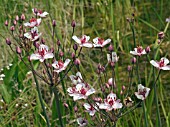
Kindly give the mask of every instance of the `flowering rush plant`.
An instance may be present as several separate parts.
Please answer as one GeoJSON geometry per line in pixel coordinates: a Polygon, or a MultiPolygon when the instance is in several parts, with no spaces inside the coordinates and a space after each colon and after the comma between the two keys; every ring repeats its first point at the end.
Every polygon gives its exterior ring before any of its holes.
{"type": "MultiPolygon", "coordinates": [[[[131,64],[128,67],[129,76],[127,76],[129,82],[123,83],[124,82],[118,83],[116,74],[118,69],[119,60],[122,57],[116,49],[114,52],[113,42],[111,37],[96,37],[92,39],[87,35],[74,35],[76,24],[74,20],[71,24],[73,30],[69,45],[73,48],[67,52],[68,46],[64,45],[59,39],[55,37],[56,20],[52,20],[51,24],[52,32],[52,42],[47,42],[42,38],[43,32],[40,27],[44,23],[41,21],[48,17],[48,12],[33,8],[32,11],[34,16],[30,19],[26,20],[25,16],[23,13],[20,18],[16,18],[14,23],[10,28],[12,34],[11,35],[14,39],[12,42],[9,38],[5,39],[7,44],[13,52],[18,54],[19,59],[32,71],[43,113],[46,123],[48,127],[54,122],[58,123],[62,127],[66,126],[63,116],[65,116],[67,112],[65,114],[61,113],[62,105],[63,105],[70,110],[71,114],[74,108],[74,117],[72,117],[77,123],[73,122],[73,124],[77,124],[80,126],[116,126],[118,119],[126,115],[139,107],[143,104],[144,113],[146,113],[145,108],[145,101],[148,97],[150,92],[154,87],[156,93],[156,83],[160,74],[160,70],[170,70],[169,60],[163,56],[160,61],[152,60],[149,63],[159,70],[158,76],[154,82],[154,85],[142,84],[139,71],[140,60],[145,55],[149,56],[150,51],[151,53],[150,47],[143,48],[143,46],[137,46],[136,48],[134,42],[134,50],[129,53],[133,56],[131,64]],[[40,88],[39,81],[42,81],[47,84],[52,92],[52,99],[55,103],[57,116],[53,121],[50,121],[48,113],[45,108],[44,101],[40,88]],[[89,65],[96,69],[96,74],[88,74],[94,79],[86,78],[89,76],[86,75],[88,67],[84,67],[82,61],[82,56],[88,52],[99,50],[97,49],[102,49],[96,57],[100,56],[98,64],[91,64],[89,65]],[[37,69],[33,68],[36,60],[39,64],[37,69]],[[78,113],[80,107],[85,112],[82,114],[78,113]],[[43,74],[39,72],[43,69],[43,74]],[[12,49],[16,47],[16,51],[12,49]],[[91,121],[91,118],[96,119],[91,121]],[[89,114],[89,117],[85,114],[89,114]],[[83,53],[84,48],[86,49],[83,53]]],[[[8,20],[4,23],[8,29],[8,20]]],[[[163,37],[161,39],[162,42],[163,37]]]]}

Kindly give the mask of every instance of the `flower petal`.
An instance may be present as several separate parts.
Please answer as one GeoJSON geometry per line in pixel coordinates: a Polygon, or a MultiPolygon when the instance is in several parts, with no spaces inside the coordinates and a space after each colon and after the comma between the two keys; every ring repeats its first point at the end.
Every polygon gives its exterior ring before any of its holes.
{"type": "Polygon", "coordinates": [[[157,61],[151,60],[150,62],[154,67],[159,68],[159,63],[158,65],[157,61]]]}
{"type": "Polygon", "coordinates": [[[102,45],[104,46],[110,43],[111,41],[111,39],[108,39],[104,41],[102,45]]]}
{"type": "Polygon", "coordinates": [[[44,59],[47,59],[55,57],[54,56],[54,54],[52,53],[46,53],[44,57],[44,59]]]}
{"type": "Polygon", "coordinates": [[[86,96],[88,96],[94,93],[95,93],[95,89],[93,88],[89,89],[86,93],[86,96]]]}
{"type": "Polygon", "coordinates": [[[170,65],[166,65],[168,66],[161,67],[162,70],[170,70],[170,65]]]}
{"type": "Polygon", "coordinates": [[[164,60],[164,65],[166,65],[170,62],[169,61],[167,58],[163,57],[163,58],[160,59],[163,60],[164,60]]]}
{"type": "Polygon", "coordinates": [[[74,36],[76,35],[72,36],[72,39],[79,44],[81,44],[81,43],[80,39],[76,36],[74,36]]]}
{"type": "Polygon", "coordinates": [[[121,102],[120,104],[118,100],[114,103],[113,108],[116,109],[122,108],[122,106],[123,106],[121,102]]]}
{"type": "Polygon", "coordinates": [[[93,46],[93,44],[91,43],[82,43],[84,44],[80,44],[80,46],[87,47],[88,48],[92,48],[93,46]]]}
{"type": "Polygon", "coordinates": [[[138,55],[139,54],[135,51],[130,51],[130,54],[134,55],[138,55]]]}
{"type": "Polygon", "coordinates": [[[42,57],[37,53],[36,54],[32,54],[30,57],[30,60],[38,60],[42,57]]]}

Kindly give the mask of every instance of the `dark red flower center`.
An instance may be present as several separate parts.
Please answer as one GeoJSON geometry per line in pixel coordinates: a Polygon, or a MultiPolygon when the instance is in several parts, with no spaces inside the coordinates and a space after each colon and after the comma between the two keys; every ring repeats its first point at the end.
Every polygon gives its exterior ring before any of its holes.
{"type": "Polygon", "coordinates": [[[58,63],[59,64],[55,66],[59,66],[59,68],[61,68],[65,65],[64,64],[62,60],[59,60],[58,63]]]}
{"type": "Polygon", "coordinates": [[[81,42],[82,44],[86,42],[86,37],[84,35],[81,40],[81,42]]]}
{"type": "Polygon", "coordinates": [[[46,53],[48,51],[44,48],[42,48],[42,49],[38,51],[39,55],[41,55],[43,58],[46,53]]]}
{"type": "Polygon", "coordinates": [[[35,35],[36,36],[38,36],[37,31],[33,31],[32,33],[31,31],[31,35],[34,40],[35,35]]]}
{"type": "Polygon", "coordinates": [[[42,14],[43,13],[42,10],[38,10],[38,13],[42,14]]]}
{"type": "Polygon", "coordinates": [[[93,111],[94,109],[94,108],[91,104],[89,110],[93,111]]]}
{"type": "Polygon", "coordinates": [[[145,99],[145,95],[147,91],[145,87],[142,91],[142,89],[139,89],[139,95],[142,95],[145,99]]]}
{"type": "Polygon", "coordinates": [[[159,62],[159,66],[161,67],[165,66],[164,63],[164,59],[159,62]]]}
{"type": "Polygon", "coordinates": [[[98,44],[101,44],[102,45],[104,41],[104,39],[98,38],[98,44]]]}
{"type": "Polygon", "coordinates": [[[81,94],[85,95],[87,91],[85,88],[82,88],[80,91],[81,94]]]}
{"type": "Polygon", "coordinates": [[[138,53],[142,53],[143,49],[140,45],[138,48],[137,46],[137,51],[138,53]]]}
{"type": "Polygon", "coordinates": [[[36,18],[32,18],[31,20],[30,18],[30,23],[35,22],[38,20],[36,18]]]}

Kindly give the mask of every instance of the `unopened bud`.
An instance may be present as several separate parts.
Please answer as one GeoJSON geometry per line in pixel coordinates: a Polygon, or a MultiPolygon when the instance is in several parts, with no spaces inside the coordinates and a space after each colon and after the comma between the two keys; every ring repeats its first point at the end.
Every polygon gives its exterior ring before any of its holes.
{"type": "Polygon", "coordinates": [[[77,44],[74,44],[73,47],[74,50],[76,51],[78,48],[77,44]]]}
{"type": "Polygon", "coordinates": [[[11,42],[9,38],[6,38],[6,43],[7,45],[11,45],[11,42]]]}
{"type": "Polygon", "coordinates": [[[123,91],[127,88],[123,85],[122,88],[123,91]]]}
{"type": "Polygon", "coordinates": [[[75,54],[76,53],[72,52],[71,56],[74,60],[75,58],[75,54]]]}
{"type": "Polygon", "coordinates": [[[6,19],[5,24],[5,26],[8,26],[8,21],[6,19]]]}
{"type": "Polygon", "coordinates": [[[81,63],[79,59],[77,59],[79,58],[75,59],[74,64],[76,65],[80,65],[80,63],[81,63]]]}
{"type": "Polygon", "coordinates": [[[34,41],[33,45],[38,49],[40,45],[37,41],[34,41]]]}
{"type": "Polygon", "coordinates": [[[72,27],[74,28],[76,26],[76,22],[73,20],[71,24],[72,27]]]}
{"type": "Polygon", "coordinates": [[[132,68],[129,64],[127,70],[130,71],[132,70],[132,68]]]}
{"type": "Polygon", "coordinates": [[[111,45],[109,45],[108,50],[111,52],[113,52],[113,46],[111,45]]]}
{"type": "Polygon", "coordinates": [[[37,8],[34,8],[34,13],[37,14],[38,12],[37,8]]]}
{"type": "Polygon", "coordinates": [[[61,50],[59,53],[60,58],[61,56],[62,58],[64,54],[61,50]]]}
{"type": "Polygon", "coordinates": [[[106,85],[106,88],[110,88],[110,86],[107,82],[105,85],[106,85]]]}
{"type": "Polygon", "coordinates": [[[77,112],[78,111],[78,107],[76,106],[74,106],[74,111],[77,112]]]}
{"type": "Polygon", "coordinates": [[[23,13],[21,16],[21,20],[24,21],[25,19],[25,15],[23,13]]]}
{"type": "Polygon", "coordinates": [[[54,51],[54,48],[51,48],[51,53],[55,52],[54,51]]]}
{"type": "Polygon", "coordinates": [[[56,20],[53,20],[52,24],[54,28],[56,25],[56,20]]]}
{"type": "Polygon", "coordinates": [[[41,42],[43,44],[45,44],[45,41],[42,37],[41,42]]]}
{"type": "Polygon", "coordinates": [[[14,25],[13,27],[12,25],[10,28],[11,31],[14,31],[15,29],[14,25]]]}
{"type": "Polygon", "coordinates": [[[151,51],[150,46],[147,46],[145,50],[147,54],[148,53],[151,51]]]}
{"type": "Polygon", "coordinates": [[[68,104],[64,102],[63,106],[64,105],[67,109],[68,108],[68,104]]]}
{"type": "Polygon", "coordinates": [[[165,35],[164,36],[164,32],[159,32],[158,34],[158,38],[161,39],[163,39],[165,35]]]}
{"type": "Polygon", "coordinates": [[[110,62],[110,64],[113,68],[115,65],[115,63],[114,62],[110,62]]]}
{"type": "Polygon", "coordinates": [[[132,61],[132,64],[135,64],[136,62],[136,58],[134,56],[131,61],[132,61]]]}
{"type": "Polygon", "coordinates": [[[17,15],[16,14],[15,20],[18,21],[19,20],[19,16],[17,15]]]}
{"type": "Polygon", "coordinates": [[[28,61],[31,62],[30,57],[29,55],[28,57],[28,61]]]}
{"type": "Polygon", "coordinates": [[[157,42],[158,42],[159,45],[161,42],[161,40],[159,38],[157,42]]]}
{"type": "Polygon", "coordinates": [[[20,47],[17,46],[16,49],[17,54],[21,54],[22,53],[22,49],[21,51],[20,47]]]}
{"type": "Polygon", "coordinates": [[[123,91],[121,89],[120,94],[123,95],[123,91]]]}
{"type": "Polygon", "coordinates": [[[13,22],[14,26],[18,23],[17,22],[15,19],[13,22]]]}
{"type": "Polygon", "coordinates": [[[61,44],[60,40],[58,40],[57,43],[58,46],[62,45],[61,44]]]}
{"type": "Polygon", "coordinates": [[[111,87],[113,84],[113,78],[111,78],[108,80],[108,83],[111,87]]]}

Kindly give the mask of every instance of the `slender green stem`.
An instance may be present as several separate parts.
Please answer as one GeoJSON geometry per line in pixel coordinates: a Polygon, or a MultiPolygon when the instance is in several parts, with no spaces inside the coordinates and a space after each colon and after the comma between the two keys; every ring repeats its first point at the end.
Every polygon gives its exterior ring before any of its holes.
{"type": "Polygon", "coordinates": [[[148,127],[148,123],[147,116],[145,108],[145,101],[143,101],[142,104],[144,115],[145,120],[144,118],[145,121],[145,127],[148,127]]]}
{"type": "MultiPolygon", "coordinates": [[[[33,71],[33,76],[36,84],[36,88],[38,93],[38,95],[40,102],[41,106],[43,110],[44,115],[47,123],[47,127],[50,127],[49,119],[48,118],[45,108],[43,101],[43,100],[39,86],[39,85],[38,81],[34,72],[33,71]]],[[[32,63],[30,63],[31,65],[31,67],[33,67],[32,63]]]]}
{"type": "Polygon", "coordinates": [[[156,83],[159,77],[161,70],[159,70],[157,77],[154,83],[154,87],[153,85],[154,89],[154,95],[156,106],[156,110],[158,119],[158,123],[159,127],[162,127],[160,115],[158,102],[157,89],[156,83]]]}
{"type": "Polygon", "coordinates": [[[136,47],[136,43],[135,34],[134,23],[133,22],[131,23],[130,21],[130,25],[132,32],[133,36],[134,48],[136,47]]]}

